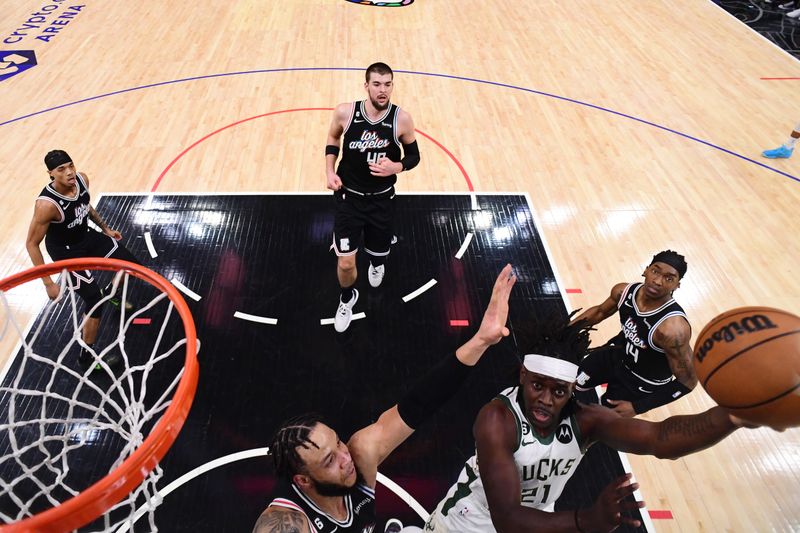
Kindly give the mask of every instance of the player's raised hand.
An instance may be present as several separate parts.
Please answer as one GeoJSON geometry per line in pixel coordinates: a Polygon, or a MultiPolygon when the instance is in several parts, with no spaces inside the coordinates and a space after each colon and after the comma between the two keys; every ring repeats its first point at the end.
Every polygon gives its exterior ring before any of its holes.
{"type": "Polygon", "coordinates": [[[484,314],[477,336],[485,343],[489,345],[493,345],[497,343],[504,337],[509,336],[509,331],[506,325],[508,314],[508,302],[511,290],[517,279],[513,273],[511,264],[507,264],[500,273],[497,278],[494,285],[490,301],[484,314]]]}

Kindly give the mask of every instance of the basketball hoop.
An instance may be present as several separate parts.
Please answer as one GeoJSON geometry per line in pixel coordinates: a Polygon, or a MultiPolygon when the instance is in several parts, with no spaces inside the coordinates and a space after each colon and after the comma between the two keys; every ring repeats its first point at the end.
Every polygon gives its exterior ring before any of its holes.
{"type": "MultiPolygon", "coordinates": [[[[34,267],[0,281],[0,321],[0,341],[17,332],[20,357],[6,365],[18,369],[0,383],[0,518],[6,525],[0,526],[0,532],[68,532],[91,523],[92,531],[112,531],[125,524],[132,526],[134,510],[144,504],[149,509],[151,529],[155,530],[153,512],[158,503],[156,483],[163,474],[158,464],[175,440],[190,410],[198,381],[197,338],[191,313],[181,294],[165,278],[143,266],[119,260],[102,258],[79,258],[34,267]],[[73,359],[76,346],[87,348],[80,335],[90,311],[74,293],[73,271],[115,271],[112,293],[104,296],[98,306],[121,294],[120,320],[102,319],[100,328],[105,337],[116,336],[100,353],[91,352],[97,365],[78,369],[73,359]],[[30,332],[25,333],[14,317],[6,295],[19,285],[60,273],[61,297],[49,304],[30,332]],[[143,291],[151,293],[154,286],[158,295],[129,314],[125,309],[126,296],[143,288],[131,276],[149,284],[143,291]],[[125,338],[133,324],[153,320],[141,337],[125,338]],[[113,369],[103,358],[112,350],[120,352],[121,368],[113,369]],[[70,337],[42,351],[42,345],[52,344],[66,335],[70,337]],[[147,346],[141,350],[132,339],[147,346]],[[100,459],[113,463],[107,469],[100,459]],[[51,332],[46,325],[62,328],[51,332]],[[100,438],[103,448],[94,443],[100,438]],[[88,471],[95,477],[86,479],[88,471]]],[[[31,290],[45,291],[39,285],[31,290]]]]}

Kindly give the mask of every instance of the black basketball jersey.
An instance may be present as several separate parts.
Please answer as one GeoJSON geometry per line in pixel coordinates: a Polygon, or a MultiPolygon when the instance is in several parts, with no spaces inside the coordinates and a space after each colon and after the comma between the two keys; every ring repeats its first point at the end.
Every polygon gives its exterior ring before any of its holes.
{"type": "Polygon", "coordinates": [[[63,195],[57,192],[51,183],[44,187],[37,199],[49,201],[55,205],[60,213],[60,219],[50,222],[45,238],[45,244],[61,246],[75,244],[83,239],[88,229],[88,216],[90,208],[90,196],[88,188],[81,174],[76,172],[77,193],[71,197],[63,195]]]}
{"type": "Polygon", "coordinates": [[[344,497],[347,510],[347,517],[343,522],[335,519],[317,507],[293,482],[279,481],[273,493],[273,499],[268,507],[277,506],[301,512],[307,517],[311,530],[320,533],[372,533],[376,525],[375,508],[375,490],[357,482],[344,497]]]}
{"type": "Polygon", "coordinates": [[[646,312],[640,311],[636,303],[636,295],[643,285],[639,282],[630,284],[624,289],[618,304],[619,315],[622,329],[622,334],[625,339],[625,366],[633,373],[644,381],[654,385],[662,385],[671,380],[673,375],[664,350],[653,343],[653,336],[658,326],[666,319],[675,316],[680,316],[686,319],[685,313],[681,306],[671,298],[657,309],[646,312]]]}
{"type": "Polygon", "coordinates": [[[342,156],[337,172],[345,187],[361,192],[378,192],[388,189],[396,183],[397,176],[378,177],[371,175],[368,164],[382,157],[386,157],[395,162],[400,162],[402,157],[401,144],[397,135],[397,116],[400,108],[391,103],[380,118],[374,121],[368,118],[365,108],[365,101],[354,102],[349,121],[344,131],[342,151],[342,156]]]}

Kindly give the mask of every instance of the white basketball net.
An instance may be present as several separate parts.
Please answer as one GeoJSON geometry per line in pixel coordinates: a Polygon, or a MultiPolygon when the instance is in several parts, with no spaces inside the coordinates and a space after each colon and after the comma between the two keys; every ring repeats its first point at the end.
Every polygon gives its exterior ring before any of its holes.
{"type": "MultiPolygon", "coordinates": [[[[83,302],[74,291],[74,279],[63,270],[60,278],[61,300],[48,304],[41,318],[27,335],[13,315],[6,292],[0,291],[2,328],[0,341],[16,334],[23,352],[19,364],[8,363],[9,372],[0,385],[0,519],[5,523],[19,521],[56,506],[84,490],[115,469],[138,448],[169,406],[184,369],[185,349],[180,349],[186,342],[182,322],[167,294],[158,289],[156,296],[130,313],[121,304],[118,316],[109,310],[111,298],[119,295],[124,303],[129,295],[129,274],[117,272],[109,294],[84,316],[83,302]],[[80,335],[87,318],[96,307],[104,305],[95,351],[90,351],[95,363],[89,365],[79,363],[77,356],[86,345],[80,335]],[[126,334],[140,335],[141,326],[130,327],[139,317],[155,317],[147,328],[146,341],[126,348],[126,334]],[[103,359],[113,352],[122,360],[113,368],[103,359]],[[56,347],[53,336],[67,339],[56,347]],[[54,325],[62,327],[61,331],[52,331],[54,325]]],[[[148,520],[139,522],[139,531],[157,531],[153,513],[159,502],[156,485],[164,473],[157,464],[137,488],[83,531],[115,531],[120,528],[133,531],[135,510],[145,508],[148,520]]],[[[146,292],[148,298],[154,287],[134,277],[132,286],[137,294],[146,292]]],[[[23,284],[28,291],[43,290],[40,279],[23,284]]],[[[95,272],[95,284],[109,275],[95,272]]]]}

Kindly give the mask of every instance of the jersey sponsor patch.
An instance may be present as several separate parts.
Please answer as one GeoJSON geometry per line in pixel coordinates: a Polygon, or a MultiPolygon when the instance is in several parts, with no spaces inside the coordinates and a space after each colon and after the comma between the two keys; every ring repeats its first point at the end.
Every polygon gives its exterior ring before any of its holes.
{"type": "Polygon", "coordinates": [[[561,424],[556,432],[556,436],[557,440],[563,444],[566,444],[572,441],[574,437],[571,427],[567,424],[561,424]]]}

